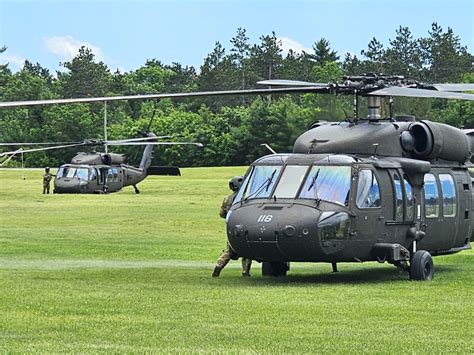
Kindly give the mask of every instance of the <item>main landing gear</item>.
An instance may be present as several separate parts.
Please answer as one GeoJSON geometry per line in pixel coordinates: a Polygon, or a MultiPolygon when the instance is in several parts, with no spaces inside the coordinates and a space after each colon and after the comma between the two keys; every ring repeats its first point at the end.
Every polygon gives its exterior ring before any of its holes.
{"type": "Polygon", "coordinates": [[[434,273],[434,266],[433,261],[431,255],[428,251],[422,250],[418,250],[412,255],[410,263],[409,272],[411,280],[422,281],[428,281],[433,279],[434,273]]]}
{"type": "Polygon", "coordinates": [[[288,262],[262,262],[262,275],[265,276],[272,276],[276,277],[281,276],[286,276],[287,272],[290,268],[290,266],[288,262]]]}

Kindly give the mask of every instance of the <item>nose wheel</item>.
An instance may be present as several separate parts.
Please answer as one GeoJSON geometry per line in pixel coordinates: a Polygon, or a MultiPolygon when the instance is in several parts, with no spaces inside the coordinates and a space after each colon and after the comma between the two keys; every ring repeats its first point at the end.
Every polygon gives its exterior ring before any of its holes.
{"type": "Polygon", "coordinates": [[[409,271],[411,280],[422,281],[428,281],[433,279],[434,273],[434,266],[432,258],[429,252],[424,250],[420,250],[415,252],[412,256],[410,263],[410,267],[409,271]]]}

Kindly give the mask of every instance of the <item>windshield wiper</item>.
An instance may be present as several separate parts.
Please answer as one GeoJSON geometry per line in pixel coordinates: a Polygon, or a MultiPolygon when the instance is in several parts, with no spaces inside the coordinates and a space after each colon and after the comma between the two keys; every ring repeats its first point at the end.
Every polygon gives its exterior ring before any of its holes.
{"type": "Polygon", "coordinates": [[[272,173],[270,177],[269,176],[267,186],[265,190],[267,193],[268,191],[268,190],[273,180],[275,174],[277,170],[276,168],[272,173]]]}
{"type": "Polygon", "coordinates": [[[270,177],[265,180],[255,191],[255,192],[244,198],[244,201],[252,197],[258,195],[265,187],[265,190],[267,193],[270,186],[277,171],[277,169],[275,169],[272,173],[270,177]]]}
{"type": "Polygon", "coordinates": [[[319,168],[317,172],[313,178],[311,183],[307,190],[308,191],[312,190],[311,189],[314,185],[319,175],[320,171],[320,170],[319,168]]]}

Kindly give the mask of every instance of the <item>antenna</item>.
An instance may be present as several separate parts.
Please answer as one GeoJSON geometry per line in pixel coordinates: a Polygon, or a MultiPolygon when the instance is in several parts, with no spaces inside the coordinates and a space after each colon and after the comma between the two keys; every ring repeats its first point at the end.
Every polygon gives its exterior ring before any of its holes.
{"type": "Polygon", "coordinates": [[[373,156],[375,158],[377,154],[377,149],[379,145],[378,143],[375,143],[371,145],[374,147],[374,151],[373,156]]]}
{"type": "Polygon", "coordinates": [[[357,89],[354,89],[353,100],[353,107],[354,121],[356,124],[358,120],[359,102],[358,97],[358,93],[357,89]]]}

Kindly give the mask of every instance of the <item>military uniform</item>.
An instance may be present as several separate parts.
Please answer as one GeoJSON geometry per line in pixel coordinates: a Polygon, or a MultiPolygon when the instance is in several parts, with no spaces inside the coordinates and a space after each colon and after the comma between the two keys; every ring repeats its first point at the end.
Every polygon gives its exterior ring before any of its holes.
{"type": "Polygon", "coordinates": [[[47,169],[43,175],[43,194],[47,193],[48,195],[50,192],[50,183],[53,175],[49,173],[49,168],[48,171],[47,169]]]}
{"type": "MultiPolygon", "coordinates": [[[[228,263],[231,259],[238,260],[238,255],[233,251],[228,242],[225,250],[223,250],[217,261],[216,266],[212,275],[214,277],[218,277],[221,271],[228,263]]],[[[219,213],[220,217],[225,218],[232,205],[234,199],[238,191],[234,191],[223,200],[219,213]]],[[[242,276],[250,276],[250,271],[252,260],[248,259],[242,258],[242,276]]]]}

